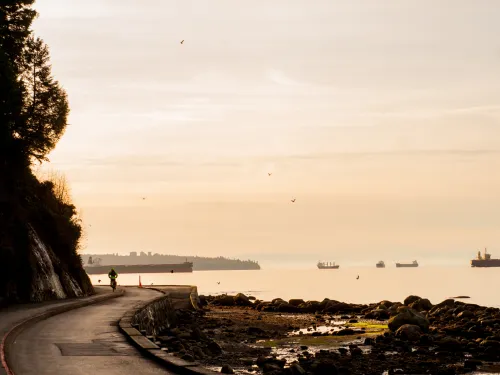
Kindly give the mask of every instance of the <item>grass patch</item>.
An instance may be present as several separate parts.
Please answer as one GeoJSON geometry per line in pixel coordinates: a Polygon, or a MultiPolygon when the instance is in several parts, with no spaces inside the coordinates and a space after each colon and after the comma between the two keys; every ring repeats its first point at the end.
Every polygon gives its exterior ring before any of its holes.
{"type": "Polygon", "coordinates": [[[355,340],[359,337],[365,337],[374,336],[383,333],[384,330],[377,330],[364,333],[357,333],[353,335],[339,336],[321,336],[299,335],[282,339],[261,341],[256,343],[256,346],[274,348],[281,347],[285,347],[293,345],[303,345],[315,347],[332,347],[341,346],[341,344],[355,340]]]}
{"type": "Polygon", "coordinates": [[[357,323],[350,323],[346,324],[346,326],[358,328],[364,328],[367,330],[383,330],[388,329],[388,325],[386,324],[375,323],[365,322],[359,322],[357,323]]]}

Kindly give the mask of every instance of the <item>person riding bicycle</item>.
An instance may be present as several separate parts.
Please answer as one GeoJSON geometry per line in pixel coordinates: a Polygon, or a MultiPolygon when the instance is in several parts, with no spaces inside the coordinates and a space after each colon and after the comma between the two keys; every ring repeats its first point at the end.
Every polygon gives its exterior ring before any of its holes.
{"type": "Polygon", "coordinates": [[[118,277],[118,273],[113,269],[115,268],[111,268],[110,272],[108,274],[109,279],[110,277],[111,283],[112,285],[114,281],[116,284],[116,278],[118,277]]]}

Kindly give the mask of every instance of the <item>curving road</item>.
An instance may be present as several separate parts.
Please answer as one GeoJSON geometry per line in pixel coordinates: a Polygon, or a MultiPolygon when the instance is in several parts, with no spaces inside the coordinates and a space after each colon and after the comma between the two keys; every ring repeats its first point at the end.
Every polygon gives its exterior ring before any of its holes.
{"type": "Polygon", "coordinates": [[[118,330],[117,321],[130,309],[139,302],[157,297],[159,293],[153,290],[133,288],[126,288],[125,295],[108,301],[67,312],[37,323],[24,331],[17,337],[11,348],[9,355],[9,363],[15,375],[82,375],[173,374],[154,362],[141,356],[139,352],[127,342],[125,338],[118,330]]]}

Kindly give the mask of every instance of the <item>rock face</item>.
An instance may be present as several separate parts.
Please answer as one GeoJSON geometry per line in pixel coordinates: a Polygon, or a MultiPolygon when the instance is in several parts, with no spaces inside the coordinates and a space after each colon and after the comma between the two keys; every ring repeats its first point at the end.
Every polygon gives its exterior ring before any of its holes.
{"type": "Polygon", "coordinates": [[[409,324],[405,324],[398,328],[395,333],[396,337],[400,337],[404,340],[413,341],[418,341],[422,335],[422,331],[420,327],[416,325],[409,324]]]}
{"type": "Polygon", "coordinates": [[[36,230],[31,224],[26,224],[26,230],[27,241],[24,251],[15,252],[9,257],[8,265],[17,271],[12,273],[9,280],[3,280],[4,285],[0,285],[0,297],[13,302],[40,302],[46,300],[70,298],[93,294],[94,289],[87,275],[80,265],[71,267],[64,263],[41,238],[36,230]]]}
{"type": "Polygon", "coordinates": [[[430,323],[428,319],[419,313],[412,309],[408,307],[400,307],[398,310],[398,314],[389,320],[388,326],[391,331],[395,331],[399,329],[402,325],[415,325],[419,327],[423,332],[427,332],[429,328],[430,323]]]}

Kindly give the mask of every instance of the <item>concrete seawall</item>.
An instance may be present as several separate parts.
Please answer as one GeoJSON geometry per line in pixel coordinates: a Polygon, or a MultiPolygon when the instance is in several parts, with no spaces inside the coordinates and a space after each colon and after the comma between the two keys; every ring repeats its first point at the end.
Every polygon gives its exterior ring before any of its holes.
{"type": "Polygon", "coordinates": [[[203,367],[198,363],[186,361],[162,350],[156,343],[152,341],[163,330],[167,328],[174,327],[176,323],[176,310],[195,310],[199,309],[199,298],[196,286],[157,286],[154,288],[150,288],[161,292],[163,295],[145,304],[135,306],[133,310],[128,311],[119,322],[119,329],[127,338],[142,354],[156,361],[161,364],[166,368],[172,370],[176,373],[194,375],[211,375],[218,374],[203,367]]]}
{"type": "Polygon", "coordinates": [[[131,324],[141,331],[145,331],[147,335],[154,336],[158,335],[163,330],[175,326],[176,322],[176,317],[175,310],[186,309],[199,309],[199,298],[196,286],[158,286],[154,288],[149,288],[164,294],[136,311],[132,318],[131,324]]]}

